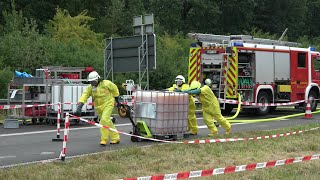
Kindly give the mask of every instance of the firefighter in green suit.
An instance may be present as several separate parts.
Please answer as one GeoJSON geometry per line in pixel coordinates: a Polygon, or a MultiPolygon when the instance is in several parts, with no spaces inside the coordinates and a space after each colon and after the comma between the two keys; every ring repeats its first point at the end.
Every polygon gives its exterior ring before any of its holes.
{"type": "MultiPolygon", "coordinates": [[[[191,135],[197,135],[198,131],[198,126],[195,113],[196,108],[194,99],[192,95],[189,95],[189,103],[188,120],[188,128],[190,132],[191,135]]],[[[175,84],[172,84],[174,85],[166,90],[171,91],[182,92],[189,89],[189,85],[185,83],[185,79],[182,75],[178,75],[175,80],[175,84]]]]}
{"type": "MultiPolygon", "coordinates": [[[[108,80],[102,80],[97,72],[93,70],[88,76],[88,80],[91,84],[86,88],[81,97],[75,115],[80,115],[82,107],[89,97],[92,96],[94,104],[95,109],[100,119],[100,124],[111,128],[116,130],[116,129],[110,117],[114,108],[114,104],[116,100],[118,108],[120,105],[118,97],[119,97],[119,90],[115,84],[108,80]]],[[[105,146],[109,139],[110,134],[110,144],[117,144],[120,142],[120,138],[119,133],[110,130],[105,128],[100,128],[101,138],[100,145],[105,146]]]]}
{"type": "Polygon", "coordinates": [[[220,108],[220,105],[216,97],[209,86],[205,85],[201,87],[201,83],[197,81],[193,81],[190,85],[190,89],[185,91],[189,94],[194,95],[199,95],[199,101],[201,102],[202,106],[203,115],[204,121],[208,128],[210,132],[211,133],[207,135],[211,137],[214,136],[218,134],[218,130],[215,124],[214,123],[214,118],[225,130],[227,135],[231,133],[231,126],[229,122],[222,116],[220,108]]]}

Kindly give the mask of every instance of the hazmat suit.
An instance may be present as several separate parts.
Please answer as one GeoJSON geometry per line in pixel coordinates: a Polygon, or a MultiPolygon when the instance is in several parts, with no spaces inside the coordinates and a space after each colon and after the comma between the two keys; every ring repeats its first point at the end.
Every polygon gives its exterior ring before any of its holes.
{"type": "Polygon", "coordinates": [[[225,129],[226,133],[227,134],[231,133],[231,126],[229,122],[222,116],[220,108],[220,105],[216,97],[209,86],[205,85],[202,88],[201,85],[198,81],[193,81],[190,86],[190,90],[185,91],[190,94],[195,94],[199,95],[199,101],[201,102],[202,106],[203,115],[204,121],[211,133],[210,132],[209,136],[213,136],[217,134],[218,134],[218,130],[214,123],[214,119],[225,129]]]}
{"type": "MultiPolygon", "coordinates": [[[[192,95],[189,95],[189,103],[188,108],[189,106],[188,117],[188,131],[190,131],[190,134],[193,135],[197,135],[198,131],[198,126],[195,113],[196,107],[194,99],[192,95]]],[[[172,84],[174,85],[166,90],[171,91],[179,91],[181,92],[189,89],[189,85],[187,84],[183,84],[180,86],[175,85],[177,84],[172,84]]]]}
{"type": "MultiPolygon", "coordinates": [[[[108,80],[99,80],[98,85],[94,86],[91,84],[86,88],[81,97],[79,101],[80,103],[84,104],[91,95],[92,97],[94,102],[94,106],[97,113],[100,119],[100,124],[106,126],[107,126],[113,129],[116,129],[110,117],[114,108],[115,98],[119,97],[119,91],[116,85],[110,81],[108,80]]],[[[104,128],[100,129],[101,136],[101,140],[100,144],[105,146],[107,142],[110,134],[111,141],[110,139],[110,144],[116,144],[120,142],[120,137],[118,133],[104,128]]],[[[117,106],[121,103],[117,102],[117,106]]]]}

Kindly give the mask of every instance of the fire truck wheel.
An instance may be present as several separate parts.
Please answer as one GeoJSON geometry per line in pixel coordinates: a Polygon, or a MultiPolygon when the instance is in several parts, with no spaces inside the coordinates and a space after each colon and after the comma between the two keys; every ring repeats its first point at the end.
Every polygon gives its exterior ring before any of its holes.
{"type": "Polygon", "coordinates": [[[276,106],[270,106],[270,111],[276,111],[274,110],[278,107],[276,106]]]}
{"type": "Polygon", "coordinates": [[[37,118],[32,118],[32,124],[36,124],[37,122],[37,118]]]}
{"type": "Polygon", "coordinates": [[[46,124],[49,124],[50,123],[50,119],[46,118],[45,120],[46,124]]]}
{"type": "MultiPolygon", "coordinates": [[[[310,99],[311,111],[315,111],[317,107],[317,101],[313,99],[317,99],[316,93],[313,91],[312,90],[309,94],[308,99],[310,99]]],[[[306,105],[305,106],[306,108],[306,105]]]]}
{"type": "Polygon", "coordinates": [[[223,116],[225,116],[230,115],[230,114],[232,111],[234,107],[232,106],[234,105],[229,104],[225,104],[225,109],[221,109],[221,112],[223,116]]]}
{"type": "Polygon", "coordinates": [[[44,120],[44,118],[39,118],[39,122],[42,123],[44,120]]]}
{"type": "MultiPolygon", "coordinates": [[[[268,93],[264,91],[262,92],[260,92],[258,96],[257,101],[259,103],[269,103],[271,102],[271,98],[269,94],[270,93],[268,93]]],[[[259,115],[264,115],[268,114],[270,110],[270,106],[263,106],[256,109],[256,114],[259,115]]]]}
{"type": "Polygon", "coordinates": [[[55,119],[50,119],[50,124],[52,125],[56,125],[56,123],[57,123],[55,119]]]}

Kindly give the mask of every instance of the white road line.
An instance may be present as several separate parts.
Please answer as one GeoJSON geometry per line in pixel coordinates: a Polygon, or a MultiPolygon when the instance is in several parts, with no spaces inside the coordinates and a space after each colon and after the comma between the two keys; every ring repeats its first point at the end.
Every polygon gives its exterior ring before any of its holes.
{"type": "MultiPolygon", "coordinates": [[[[16,133],[5,134],[1,134],[0,137],[6,137],[15,136],[28,135],[37,134],[50,133],[58,131],[56,130],[47,130],[43,131],[34,131],[30,132],[16,133]]],[[[70,130],[74,131],[77,130],[94,129],[99,127],[93,126],[91,127],[74,128],[70,128],[70,130]]],[[[124,126],[128,126],[132,125],[131,123],[128,123],[124,124],[117,124],[114,126],[119,127],[124,126]]],[[[253,123],[232,123],[232,126],[236,125],[249,124],[255,124],[253,123]]],[[[205,125],[201,126],[199,126],[200,129],[208,127],[205,125]]],[[[202,118],[196,118],[199,120],[204,119],[202,118]]],[[[284,120],[290,120],[288,119],[281,119],[284,120]]],[[[257,121],[256,123],[258,123],[257,121]]]]}
{"type": "MultiPolygon", "coordinates": [[[[53,132],[57,132],[57,130],[46,130],[44,131],[34,131],[30,132],[16,133],[5,134],[1,134],[0,137],[4,137],[17,136],[25,135],[38,134],[49,133],[53,132]]],[[[77,128],[71,128],[69,129],[74,131],[77,130],[92,129],[99,128],[95,126],[91,127],[87,127],[77,128]]],[[[130,123],[126,123],[128,124],[122,124],[114,125],[117,127],[124,126],[133,125],[130,123]]]]}
{"type": "Polygon", "coordinates": [[[13,156],[9,155],[10,156],[0,156],[0,159],[15,158],[18,156],[13,156]]]}
{"type": "Polygon", "coordinates": [[[54,154],[56,152],[41,152],[40,155],[47,155],[54,154]]]}

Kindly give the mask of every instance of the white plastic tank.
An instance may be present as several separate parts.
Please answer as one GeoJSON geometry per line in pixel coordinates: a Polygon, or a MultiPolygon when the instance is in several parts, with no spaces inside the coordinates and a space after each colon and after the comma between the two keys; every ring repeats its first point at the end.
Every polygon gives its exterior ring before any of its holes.
{"type": "MultiPolygon", "coordinates": [[[[62,85],[64,86],[58,85],[53,85],[52,88],[52,94],[51,92],[52,98],[52,102],[53,104],[57,104],[58,102],[69,103],[73,103],[71,104],[64,104],[64,108],[65,110],[76,111],[77,106],[76,104],[78,103],[81,96],[87,86],[88,85],[62,85]],[[60,88],[63,87],[62,89],[60,88]],[[63,93],[63,98],[62,96],[63,93]]],[[[93,109],[92,105],[88,105],[93,102],[91,97],[89,97],[86,104],[82,107],[83,112],[84,111],[93,109]]],[[[58,107],[57,106],[53,106],[54,110],[57,111],[58,111],[58,107]]]]}
{"type": "Polygon", "coordinates": [[[136,99],[136,106],[134,116],[135,121],[142,120],[146,122],[152,133],[157,135],[172,134],[183,133],[187,131],[188,109],[188,94],[186,93],[154,91],[137,91],[135,99],[136,99]],[[150,111],[148,114],[149,116],[145,116],[145,112],[138,112],[141,111],[146,111],[146,109],[151,110],[147,106],[149,104],[156,104],[155,112],[155,116],[150,115],[150,111]]]}

